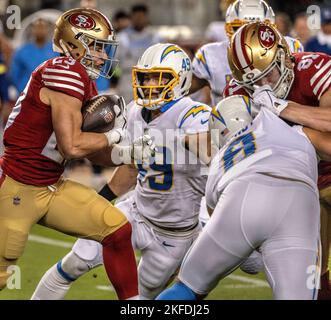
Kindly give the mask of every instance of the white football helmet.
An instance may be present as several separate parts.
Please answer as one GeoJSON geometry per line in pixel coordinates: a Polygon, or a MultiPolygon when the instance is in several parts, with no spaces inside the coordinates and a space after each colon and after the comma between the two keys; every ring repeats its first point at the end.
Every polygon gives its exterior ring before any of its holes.
{"type": "Polygon", "coordinates": [[[159,43],[148,48],[143,54],[136,65],[132,70],[132,79],[134,95],[134,99],[137,104],[142,106],[151,110],[159,109],[164,103],[179,99],[188,94],[192,78],[192,72],[191,61],[188,55],[177,45],[168,43],[163,44],[159,43]],[[158,80],[152,84],[145,82],[152,76],[158,80]]]}
{"type": "Polygon", "coordinates": [[[275,15],[272,8],[263,0],[237,0],[228,7],[225,17],[225,29],[228,37],[231,39],[232,35],[243,25],[250,22],[257,21],[269,23],[273,25],[275,24],[275,15]]]}
{"type": "Polygon", "coordinates": [[[209,130],[211,134],[212,142],[219,148],[223,147],[226,142],[230,140],[233,136],[252,122],[253,116],[257,113],[255,108],[253,106],[252,100],[246,96],[240,95],[235,95],[226,98],[220,101],[213,109],[210,116],[209,121],[209,130]]]}

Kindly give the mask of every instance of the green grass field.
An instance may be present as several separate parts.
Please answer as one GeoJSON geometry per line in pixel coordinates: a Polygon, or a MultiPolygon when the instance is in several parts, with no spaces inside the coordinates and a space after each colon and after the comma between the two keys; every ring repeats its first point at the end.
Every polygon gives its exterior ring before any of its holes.
{"type": "MultiPolygon", "coordinates": [[[[30,299],[31,296],[38,282],[46,270],[66,254],[70,249],[70,244],[76,240],[72,237],[66,236],[59,233],[40,226],[34,226],[31,233],[32,237],[28,242],[25,252],[18,264],[21,270],[21,289],[6,289],[0,293],[0,299],[7,300],[13,300],[30,299]],[[54,240],[51,244],[43,243],[49,239],[54,240]]],[[[238,270],[232,275],[223,280],[209,295],[207,299],[271,299],[272,295],[271,290],[268,286],[262,273],[256,276],[250,276],[238,270]]],[[[116,295],[110,286],[103,266],[93,270],[74,283],[66,298],[69,300],[100,299],[116,299],[116,295]]]]}

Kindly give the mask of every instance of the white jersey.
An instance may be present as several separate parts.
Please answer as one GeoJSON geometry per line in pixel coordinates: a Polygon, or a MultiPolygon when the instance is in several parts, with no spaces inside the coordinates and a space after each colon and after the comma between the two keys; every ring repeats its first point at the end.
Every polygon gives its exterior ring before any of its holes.
{"type": "Polygon", "coordinates": [[[134,103],[130,107],[128,114],[128,129],[131,140],[136,139],[146,133],[154,137],[157,150],[156,163],[150,164],[137,165],[139,172],[134,195],[138,211],[146,218],[156,225],[172,228],[183,228],[194,225],[198,220],[201,198],[205,194],[206,174],[204,167],[194,155],[184,148],[180,140],[184,133],[203,132],[208,131],[208,121],[211,110],[209,106],[197,102],[188,97],[184,97],[176,102],[168,104],[170,108],[153,120],[147,123],[143,117],[142,108],[134,103]]]}
{"type": "Polygon", "coordinates": [[[212,209],[214,209],[222,192],[227,185],[236,178],[255,173],[262,173],[284,178],[298,180],[307,184],[317,192],[317,158],[315,150],[313,146],[307,137],[303,132],[301,126],[297,126],[291,127],[275,115],[263,107],[250,126],[241,131],[228,142],[218,153],[212,161],[206,188],[206,195],[207,205],[212,209]]]}
{"type": "MultiPolygon", "coordinates": [[[[192,64],[193,72],[196,77],[208,81],[211,89],[211,93],[212,105],[215,106],[222,98],[223,91],[227,83],[231,80],[232,76],[227,57],[227,49],[230,41],[226,41],[206,44],[199,49],[196,54],[192,64]]],[[[285,37],[290,48],[293,53],[305,51],[302,45],[297,39],[289,37],[285,37]]]]}

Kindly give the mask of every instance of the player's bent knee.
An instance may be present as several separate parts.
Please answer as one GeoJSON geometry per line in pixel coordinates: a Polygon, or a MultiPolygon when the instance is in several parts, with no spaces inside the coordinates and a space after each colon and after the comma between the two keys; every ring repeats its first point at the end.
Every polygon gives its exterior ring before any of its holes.
{"type": "Polygon", "coordinates": [[[164,288],[172,275],[171,269],[173,269],[172,265],[173,261],[166,259],[161,252],[158,255],[154,253],[153,257],[145,256],[143,258],[143,262],[139,266],[138,272],[139,276],[139,294],[145,298],[152,299],[156,297],[164,288]]]}
{"type": "Polygon", "coordinates": [[[77,255],[72,251],[69,253],[58,263],[57,268],[58,271],[63,277],[69,281],[73,281],[75,280],[86,273],[91,269],[89,265],[89,262],[85,260],[77,255]]]}
{"type": "Polygon", "coordinates": [[[73,252],[79,257],[83,260],[88,261],[88,263],[92,268],[103,263],[102,251],[102,247],[100,243],[92,240],[82,239],[78,239],[75,243],[72,249],[73,252]]]}

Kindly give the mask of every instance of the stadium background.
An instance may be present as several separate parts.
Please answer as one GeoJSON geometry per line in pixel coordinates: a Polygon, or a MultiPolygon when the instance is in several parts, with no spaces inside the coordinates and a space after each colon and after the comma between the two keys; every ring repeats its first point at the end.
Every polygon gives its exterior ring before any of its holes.
{"type": "MultiPolygon", "coordinates": [[[[36,19],[41,18],[47,21],[47,40],[51,39],[53,24],[56,18],[62,11],[81,6],[95,6],[112,19],[120,12],[124,13],[129,15],[133,5],[137,4],[137,0],[60,1],[56,0],[0,0],[0,19],[3,25],[0,29],[0,81],[1,91],[7,91],[0,98],[0,138],[8,115],[17,98],[20,90],[12,74],[13,63],[15,55],[27,42],[32,40],[32,26],[36,19]],[[21,28],[12,29],[8,27],[7,23],[11,13],[6,10],[12,5],[17,5],[20,10],[21,20],[21,28]]],[[[149,8],[148,16],[150,33],[163,41],[174,42],[184,47],[192,56],[195,50],[204,43],[225,39],[224,26],[224,15],[226,7],[232,1],[204,0],[146,0],[142,2],[149,8]]],[[[21,269],[21,289],[7,290],[1,293],[0,299],[29,299],[43,273],[67,253],[76,239],[58,233],[36,225],[32,230],[27,249],[18,264],[21,269]]],[[[298,38],[305,44],[309,38],[314,36],[318,30],[311,30],[304,24],[307,18],[306,11],[308,6],[314,4],[331,5],[331,1],[288,0],[284,1],[268,0],[276,13],[278,27],[285,33],[298,38]]],[[[263,274],[252,276],[237,271],[232,275],[228,277],[209,295],[208,299],[271,299],[271,292],[263,274]]],[[[101,266],[86,275],[74,284],[66,299],[115,299],[116,297],[101,266]]],[[[77,161],[69,164],[66,175],[83,183],[99,189],[111,175],[113,170],[94,167],[85,161],[77,161]]],[[[123,90],[130,93],[131,88],[128,81],[120,81],[125,78],[125,69],[130,67],[134,58],[126,59],[124,54],[119,51],[120,59],[119,68],[116,73],[115,80],[103,85],[102,91],[119,93],[123,90]]],[[[208,92],[202,92],[198,94],[201,99],[208,102],[208,92]]],[[[0,146],[0,155],[3,147],[0,146]]]]}

